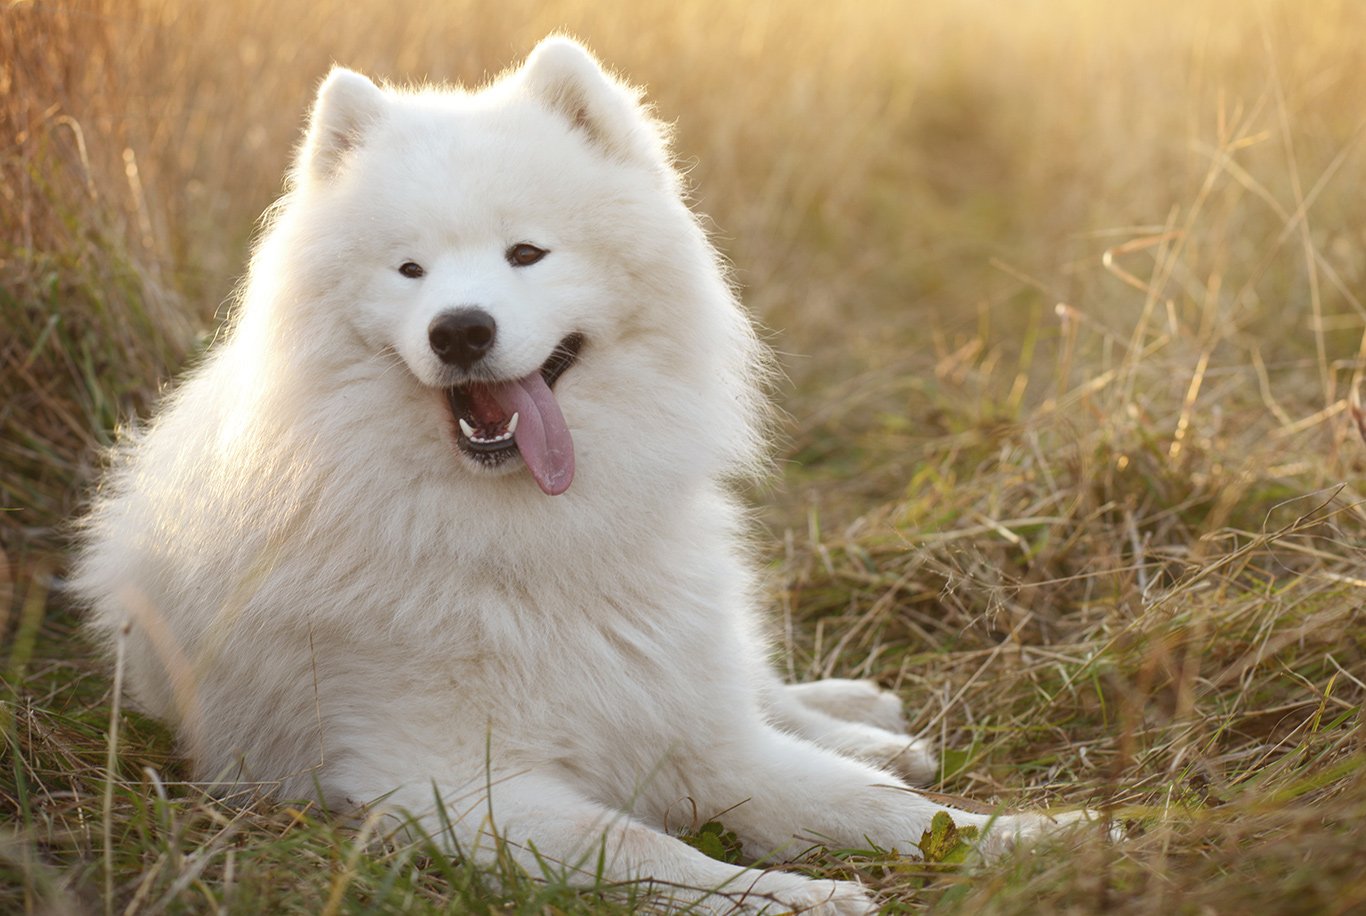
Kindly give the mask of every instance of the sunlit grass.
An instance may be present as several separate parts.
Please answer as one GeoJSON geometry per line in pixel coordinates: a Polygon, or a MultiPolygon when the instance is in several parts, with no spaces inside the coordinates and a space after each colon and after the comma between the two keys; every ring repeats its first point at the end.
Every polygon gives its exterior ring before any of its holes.
{"type": "Polygon", "coordinates": [[[792,380],[777,393],[792,418],[779,451],[782,484],[760,495],[785,665],[794,678],[833,673],[875,676],[907,697],[913,722],[943,745],[943,790],[993,803],[1106,805],[1139,828],[1118,847],[1090,838],[982,873],[943,872],[869,851],[815,855],[806,868],[864,879],[896,907],[954,912],[1347,912],[1365,905],[1366,793],[1363,455],[1351,408],[1366,349],[1366,206],[1362,200],[1366,6],[1352,0],[1157,2],[725,3],[360,2],[329,8],[302,1],[93,0],[0,4],[0,536],[12,583],[0,660],[0,910],[106,912],[598,911],[638,905],[629,889],[586,893],[448,862],[423,846],[383,846],[312,811],[282,805],[221,806],[186,784],[169,735],[153,722],[123,715],[110,770],[110,679],[79,639],[59,596],[63,534],[117,421],[147,415],[162,383],[212,335],[244,262],[256,218],[275,196],[312,89],[334,60],[395,81],[480,81],[515,61],[549,30],[568,29],[640,84],[677,132],[695,194],[792,380]]]}

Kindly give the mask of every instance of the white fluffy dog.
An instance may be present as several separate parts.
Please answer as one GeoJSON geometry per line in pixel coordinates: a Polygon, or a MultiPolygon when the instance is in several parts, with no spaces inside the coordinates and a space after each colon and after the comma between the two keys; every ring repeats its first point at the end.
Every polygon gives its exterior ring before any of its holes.
{"type": "MultiPolygon", "coordinates": [[[[256,251],[233,329],[167,400],[151,427],[122,447],[90,517],[74,583],[103,642],[120,656],[135,701],[176,724],[199,778],[223,788],[255,786],[281,797],[316,797],[339,810],[383,801],[473,858],[493,854],[495,837],[533,870],[550,861],[615,880],[649,879],[702,906],[864,912],[872,905],[861,886],[716,862],[665,830],[719,812],[753,858],[781,862],[820,842],[912,850],[940,806],[907,787],[934,772],[930,752],[905,734],[898,701],[865,681],[782,686],[768,663],[742,510],[726,483],[762,464],[765,420],[761,349],[705,234],[684,202],[663,126],[576,42],[551,37],[520,68],[480,91],[393,91],[339,68],[322,84],[289,187],[256,251]]],[[[954,821],[984,828],[990,849],[1053,823],[1038,814],[989,817],[951,810],[954,821]]]]}

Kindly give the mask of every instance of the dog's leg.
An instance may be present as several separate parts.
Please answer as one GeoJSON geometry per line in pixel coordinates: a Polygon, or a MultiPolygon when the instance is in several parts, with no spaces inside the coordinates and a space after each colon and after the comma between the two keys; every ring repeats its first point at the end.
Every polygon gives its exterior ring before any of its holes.
{"type": "Polygon", "coordinates": [[[913,784],[924,784],[933,780],[938,771],[937,759],[927,741],[907,736],[899,699],[868,681],[831,679],[796,685],[782,685],[775,679],[765,694],[765,709],[773,723],[822,746],[891,770],[913,784]]]}
{"type": "Polygon", "coordinates": [[[720,819],[743,840],[747,852],[758,857],[788,858],[817,843],[840,847],[866,847],[868,843],[914,856],[936,812],[947,812],[958,826],[974,826],[984,833],[978,849],[987,856],[1006,851],[1018,840],[1050,832],[1078,818],[1074,815],[1056,819],[1039,813],[985,815],[953,809],[926,798],[883,771],[774,728],[757,729],[747,741],[732,743],[725,751],[715,750],[708,758],[707,783],[699,793],[708,811],[724,812],[720,819]]]}
{"type": "Polygon", "coordinates": [[[532,875],[582,885],[649,880],[652,892],[670,906],[714,913],[802,912],[830,916],[873,913],[876,909],[862,886],[853,882],[818,880],[788,873],[745,868],[712,859],[678,839],[631,816],[598,803],[577,791],[568,780],[536,773],[495,774],[457,789],[412,783],[388,795],[383,805],[405,811],[421,828],[450,851],[489,865],[508,855],[532,875]]]}

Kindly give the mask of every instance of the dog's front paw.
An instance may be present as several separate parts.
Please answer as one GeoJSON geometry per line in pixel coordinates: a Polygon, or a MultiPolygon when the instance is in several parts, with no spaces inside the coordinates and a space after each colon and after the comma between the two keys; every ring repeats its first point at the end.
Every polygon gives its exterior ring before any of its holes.
{"type": "Polygon", "coordinates": [[[829,678],[790,686],[785,689],[803,704],[840,720],[867,724],[890,732],[904,734],[907,725],[900,697],[891,691],[883,689],[875,681],[829,678]]]}
{"type": "MultiPolygon", "coordinates": [[[[989,824],[984,834],[976,843],[977,851],[983,859],[990,861],[1010,853],[1016,846],[1029,844],[1065,835],[1074,831],[1083,830],[1102,821],[1098,812],[1083,809],[1052,814],[1029,812],[999,817],[989,824]]],[[[1108,836],[1113,841],[1121,838],[1123,831],[1117,824],[1111,824],[1108,836]]]]}
{"type": "Polygon", "coordinates": [[[885,738],[880,736],[861,745],[849,749],[851,753],[861,759],[895,773],[913,785],[925,785],[931,783],[938,774],[938,759],[927,740],[888,734],[885,738]]]}
{"type": "Polygon", "coordinates": [[[784,872],[770,871],[760,876],[745,894],[734,897],[735,907],[732,912],[770,916],[786,913],[810,914],[810,916],[866,916],[877,912],[877,906],[863,886],[855,882],[808,878],[784,872]]]}
{"type": "Polygon", "coordinates": [[[903,734],[896,734],[864,723],[842,722],[813,736],[817,743],[848,756],[867,762],[896,774],[912,784],[922,785],[931,782],[938,775],[938,760],[929,742],[903,734]]]}

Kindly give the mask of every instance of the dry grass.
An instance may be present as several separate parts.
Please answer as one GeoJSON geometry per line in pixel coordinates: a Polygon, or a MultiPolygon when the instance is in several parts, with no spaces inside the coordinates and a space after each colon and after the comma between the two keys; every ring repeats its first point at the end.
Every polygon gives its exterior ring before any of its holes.
{"type": "Polygon", "coordinates": [[[602,896],[463,868],[417,849],[370,849],[365,837],[286,806],[232,811],[196,797],[158,726],[126,715],[110,770],[110,684],[82,646],[60,601],[61,521],[72,513],[117,419],[146,412],[159,386],[207,336],[242,264],[255,218],[275,194],[310,91],[333,59],[397,80],[479,80],[518,58],[545,32],[566,27],[643,84],[679,134],[698,194],[790,373],[783,489],[766,495],[774,584],[792,674],[866,673],[902,690],[920,726],[944,743],[944,790],[1014,804],[1104,804],[1141,829],[1117,847],[1090,838],[983,874],[942,873],[863,851],[822,855],[811,868],[859,874],[903,911],[1346,912],[1366,905],[1366,799],[1363,449],[1352,400],[1366,362],[1366,207],[1362,203],[1366,6],[1338,2],[865,2],[855,12],[790,4],[529,2],[360,2],[325,10],[301,0],[2,2],[0,13],[0,554],[12,583],[0,709],[0,910],[287,912],[602,909],[602,896]]]}

